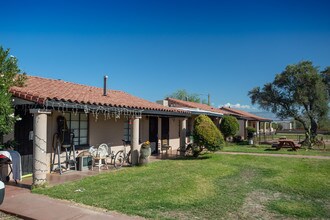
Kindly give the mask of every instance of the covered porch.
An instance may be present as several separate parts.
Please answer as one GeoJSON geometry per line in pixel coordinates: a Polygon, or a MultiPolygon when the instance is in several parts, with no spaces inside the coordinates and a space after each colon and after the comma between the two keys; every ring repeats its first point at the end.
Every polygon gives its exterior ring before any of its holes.
{"type": "MultiPolygon", "coordinates": [[[[72,153],[77,156],[89,150],[91,146],[98,146],[103,143],[109,145],[109,150],[114,154],[124,148],[123,139],[130,143],[129,150],[131,150],[131,160],[133,166],[138,164],[140,147],[143,142],[150,141],[153,153],[153,155],[159,155],[162,151],[162,146],[166,144],[171,146],[171,151],[177,150],[186,139],[186,118],[189,114],[182,112],[175,112],[153,111],[134,109],[106,107],[91,105],[83,105],[73,104],[68,102],[56,101],[46,101],[44,108],[35,108],[35,106],[20,106],[21,109],[25,109],[27,114],[32,116],[32,130],[26,130],[23,136],[29,140],[19,140],[25,143],[32,142],[32,153],[28,164],[22,164],[22,167],[31,166],[28,170],[33,171],[33,175],[36,185],[42,184],[48,181],[44,174],[58,172],[57,168],[59,167],[65,157],[66,152],[62,150],[60,155],[56,155],[56,149],[54,145],[59,130],[58,117],[64,117],[66,125],[64,127],[73,133],[73,142],[74,148],[72,153]]],[[[31,120],[27,120],[25,116],[20,123],[24,127],[30,127],[25,123],[31,123],[31,120]]],[[[15,133],[22,135],[19,125],[15,133]]],[[[27,150],[22,146],[22,152],[27,150]]],[[[69,170],[73,170],[70,166],[69,170]]]]}
{"type": "Polygon", "coordinates": [[[22,115],[22,120],[16,124],[14,134],[10,135],[21,144],[14,148],[24,156],[29,156],[29,164],[23,164],[24,169],[29,166],[27,173],[32,173],[34,185],[41,185],[47,182],[46,174],[55,172],[62,169],[62,157],[69,172],[73,166],[76,171],[77,162],[76,157],[82,153],[88,151],[92,146],[97,147],[103,143],[109,146],[109,152],[114,153],[124,148],[123,140],[128,143],[131,150],[131,163],[136,166],[139,162],[139,153],[142,142],[151,141],[154,154],[159,154],[164,144],[170,145],[174,151],[185,141],[186,118],[191,114],[185,111],[172,109],[128,94],[124,92],[91,87],[62,81],[28,76],[25,87],[12,87],[10,91],[15,99],[14,103],[17,115],[22,115]]]}

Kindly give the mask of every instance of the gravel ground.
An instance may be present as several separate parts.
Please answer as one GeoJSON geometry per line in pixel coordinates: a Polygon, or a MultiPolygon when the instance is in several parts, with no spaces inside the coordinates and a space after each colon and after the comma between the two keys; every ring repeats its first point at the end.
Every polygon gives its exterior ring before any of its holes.
{"type": "Polygon", "coordinates": [[[10,215],[6,214],[7,213],[0,212],[0,219],[3,220],[20,220],[20,218],[10,215]]]}

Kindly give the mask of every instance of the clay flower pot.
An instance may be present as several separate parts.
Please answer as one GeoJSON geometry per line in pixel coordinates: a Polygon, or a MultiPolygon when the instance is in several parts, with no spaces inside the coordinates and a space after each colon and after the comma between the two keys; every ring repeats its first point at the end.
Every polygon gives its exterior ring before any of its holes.
{"type": "Polygon", "coordinates": [[[144,142],[141,147],[140,152],[140,165],[143,165],[148,163],[149,161],[149,157],[151,154],[150,142],[148,141],[146,142],[144,142]]]}

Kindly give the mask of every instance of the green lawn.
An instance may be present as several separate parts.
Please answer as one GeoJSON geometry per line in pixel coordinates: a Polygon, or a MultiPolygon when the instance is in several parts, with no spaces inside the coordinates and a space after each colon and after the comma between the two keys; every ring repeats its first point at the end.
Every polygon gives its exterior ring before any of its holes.
{"type": "Polygon", "coordinates": [[[52,197],[69,200],[88,205],[121,212],[131,215],[137,215],[153,219],[237,219],[246,218],[250,219],[289,218],[306,218],[325,219],[330,218],[330,160],[325,160],[290,158],[278,158],[242,155],[231,155],[207,154],[197,159],[167,160],[152,163],[144,167],[133,167],[86,178],[82,180],[61,185],[50,188],[44,188],[34,189],[33,192],[47,195],[52,197]]]}
{"type": "Polygon", "coordinates": [[[231,144],[227,144],[222,150],[222,151],[227,152],[235,152],[256,153],[261,153],[280,154],[284,154],[303,155],[324,156],[330,156],[330,151],[329,149],[325,150],[314,150],[316,149],[307,150],[303,148],[296,151],[294,151],[290,148],[283,148],[279,150],[275,150],[277,149],[271,147],[271,145],[243,145],[231,144]]]}

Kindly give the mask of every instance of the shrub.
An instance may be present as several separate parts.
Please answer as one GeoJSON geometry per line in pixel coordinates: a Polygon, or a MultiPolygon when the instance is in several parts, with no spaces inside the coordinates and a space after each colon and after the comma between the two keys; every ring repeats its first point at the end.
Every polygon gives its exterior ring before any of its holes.
{"type": "Polygon", "coordinates": [[[272,128],[276,130],[278,129],[279,125],[280,124],[274,123],[272,123],[272,128]]]}
{"type": "Polygon", "coordinates": [[[279,130],[279,131],[283,130],[283,125],[282,124],[278,124],[278,128],[275,130],[279,130]]]}
{"type": "Polygon", "coordinates": [[[211,151],[215,151],[221,149],[222,146],[224,142],[224,138],[219,130],[208,116],[204,115],[200,115],[195,119],[194,124],[194,141],[197,145],[202,146],[206,148],[211,151]]]}
{"type": "Polygon", "coordinates": [[[236,135],[239,130],[239,125],[238,121],[235,117],[231,116],[224,116],[221,122],[220,126],[220,130],[224,136],[225,140],[229,137],[236,135]]]}

